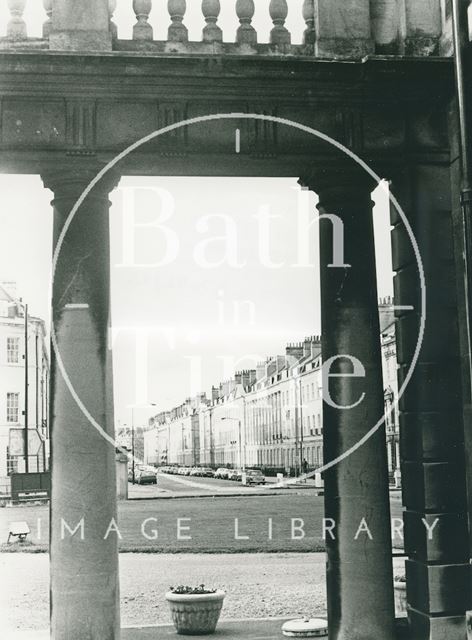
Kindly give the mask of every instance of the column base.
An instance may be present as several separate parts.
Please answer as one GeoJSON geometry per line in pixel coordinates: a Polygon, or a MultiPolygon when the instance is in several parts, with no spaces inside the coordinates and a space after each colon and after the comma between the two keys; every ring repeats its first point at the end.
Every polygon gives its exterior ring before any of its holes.
{"type": "Polygon", "coordinates": [[[367,55],[374,53],[375,49],[373,40],[362,38],[355,38],[351,39],[350,38],[321,38],[316,41],[315,46],[315,55],[318,57],[333,58],[333,56],[337,58],[347,58],[360,59],[367,55]]]}
{"type": "Polygon", "coordinates": [[[429,56],[438,55],[439,49],[439,36],[416,36],[406,38],[405,43],[405,53],[407,56],[422,57],[427,57],[429,56]]]}
{"type": "Polygon", "coordinates": [[[407,600],[410,607],[436,618],[461,615],[460,612],[469,611],[471,574],[472,569],[469,563],[455,564],[435,564],[429,565],[415,560],[407,559],[405,564],[406,568],[407,600]]]}
{"type": "Polygon", "coordinates": [[[465,615],[457,616],[444,616],[439,617],[428,615],[411,608],[409,609],[410,631],[410,638],[413,640],[443,640],[447,637],[447,640],[465,640],[467,637],[467,623],[465,615]]]}
{"type": "Polygon", "coordinates": [[[98,51],[112,51],[112,35],[109,31],[79,30],[65,30],[57,31],[51,31],[49,42],[50,50],[91,52],[98,51]]]}

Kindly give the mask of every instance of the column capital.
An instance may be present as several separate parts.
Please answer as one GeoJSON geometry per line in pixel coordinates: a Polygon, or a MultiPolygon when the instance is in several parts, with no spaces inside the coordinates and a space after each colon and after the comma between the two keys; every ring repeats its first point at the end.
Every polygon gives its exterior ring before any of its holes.
{"type": "Polygon", "coordinates": [[[371,195],[377,185],[376,181],[363,168],[352,164],[346,165],[337,165],[333,167],[329,167],[310,169],[299,178],[299,185],[316,193],[319,197],[318,209],[343,209],[357,205],[373,205],[371,195]]]}
{"type": "Polygon", "coordinates": [[[344,199],[347,191],[354,193],[358,192],[363,194],[370,193],[375,189],[377,185],[376,180],[361,167],[352,163],[347,164],[337,163],[336,166],[328,167],[316,167],[307,169],[300,177],[298,182],[303,187],[315,192],[321,197],[323,194],[339,192],[344,199]]]}
{"type": "MultiPolygon", "coordinates": [[[[104,165],[99,163],[89,162],[86,164],[69,164],[65,163],[64,166],[51,166],[41,171],[41,178],[45,187],[53,191],[56,197],[74,197],[78,198],[91,182],[97,175],[104,165]]],[[[98,196],[106,196],[117,187],[122,175],[113,169],[106,173],[94,187],[92,193],[98,196]]]]}

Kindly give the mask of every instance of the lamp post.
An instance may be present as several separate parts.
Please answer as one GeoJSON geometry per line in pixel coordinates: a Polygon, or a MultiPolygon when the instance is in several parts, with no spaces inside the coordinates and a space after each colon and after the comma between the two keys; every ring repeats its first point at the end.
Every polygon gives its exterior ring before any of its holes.
{"type": "Polygon", "coordinates": [[[25,389],[24,392],[25,396],[24,403],[24,446],[25,468],[25,473],[29,473],[29,454],[28,431],[29,412],[28,401],[28,388],[29,384],[28,375],[28,369],[29,365],[28,356],[28,304],[24,304],[24,330],[25,352],[24,360],[25,366],[24,385],[25,389]]]}
{"type": "MultiPolygon", "coordinates": [[[[131,444],[132,452],[131,450],[132,458],[132,483],[135,484],[135,433],[134,416],[134,412],[135,406],[131,404],[131,444]]],[[[152,402],[140,408],[152,407],[157,406],[158,405],[152,402]]]]}
{"type": "Polygon", "coordinates": [[[228,417],[222,417],[222,421],[227,420],[234,421],[238,423],[238,441],[231,441],[231,444],[238,442],[239,456],[239,466],[243,472],[245,470],[245,456],[243,460],[242,451],[243,453],[242,440],[242,427],[241,420],[236,418],[228,417]]]}
{"type": "Polygon", "coordinates": [[[132,440],[131,444],[132,450],[132,480],[133,486],[135,483],[135,440],[134,417],[134,409],[132,406],[131,411],[131,427],[132,431],[131,436],[132,440]]]}

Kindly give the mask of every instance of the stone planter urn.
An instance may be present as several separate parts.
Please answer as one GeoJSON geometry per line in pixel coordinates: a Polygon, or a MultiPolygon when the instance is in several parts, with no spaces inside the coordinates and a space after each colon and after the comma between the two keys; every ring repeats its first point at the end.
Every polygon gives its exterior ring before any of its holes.
{"type": "Polygon", "coordinates": [[[214,633],[217,625],[225,596],[225,592],[221,590],[206,590],[202,585],[196,588],[182,587],[178,587],[167,592],[165,597],[169,603],[172,617],[174,625],[178,634],[185,635],[206,635],[214,633]]]}
{"type": "Polygon", "coordinates": [[[397,617],[407,617],[407,601],[406,586],[406,582],[404,578],[395,578],[394,583],[395,612],[397,617]]]}

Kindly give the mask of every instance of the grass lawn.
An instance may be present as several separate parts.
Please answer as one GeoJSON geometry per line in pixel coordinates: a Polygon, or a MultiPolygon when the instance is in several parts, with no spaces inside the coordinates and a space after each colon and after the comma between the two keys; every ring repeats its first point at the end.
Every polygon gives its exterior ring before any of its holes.
{"type": "MultiPolygon", "coordinates": [[[[121,536],[120,550],[126,552],[182,553],[301,552],[324,551],[323,530],[323,498],[302,493],[302,495],[285,495],[203,498],[185,498],[173,500],[144,500],[123,502],[119,504],[118,530],[121,536]]],[[[0,542],[6,542],[9,522],[20,520],[28,522],[31,532],[29,544],[1,545],[0,551],[45,551],[48,544],[49,515],[47,506],[20,506],[0,509],[0,542]]],[[[401,517],[401,508],[399,502],[392,502],[392,517],[401,517]]],[[[84,514],[84,537],[88,532],[87,514],[84,514]]],[[[352,536],[356,534],[360,523],[352,523],[352,536]]],[[[111,526],[108,536],[119,535],[111,526]]],[[[106,525],[104,531],[97,534],[103,537],[108,534],[106,525]]],[[[67,523],[73,530],[78,521],[67,523]]],[[[360,534],[359,542],[365,534],[360,534]]],[[[395,546],[399,545],[401,541],[397,540],[395,546]]]]}

